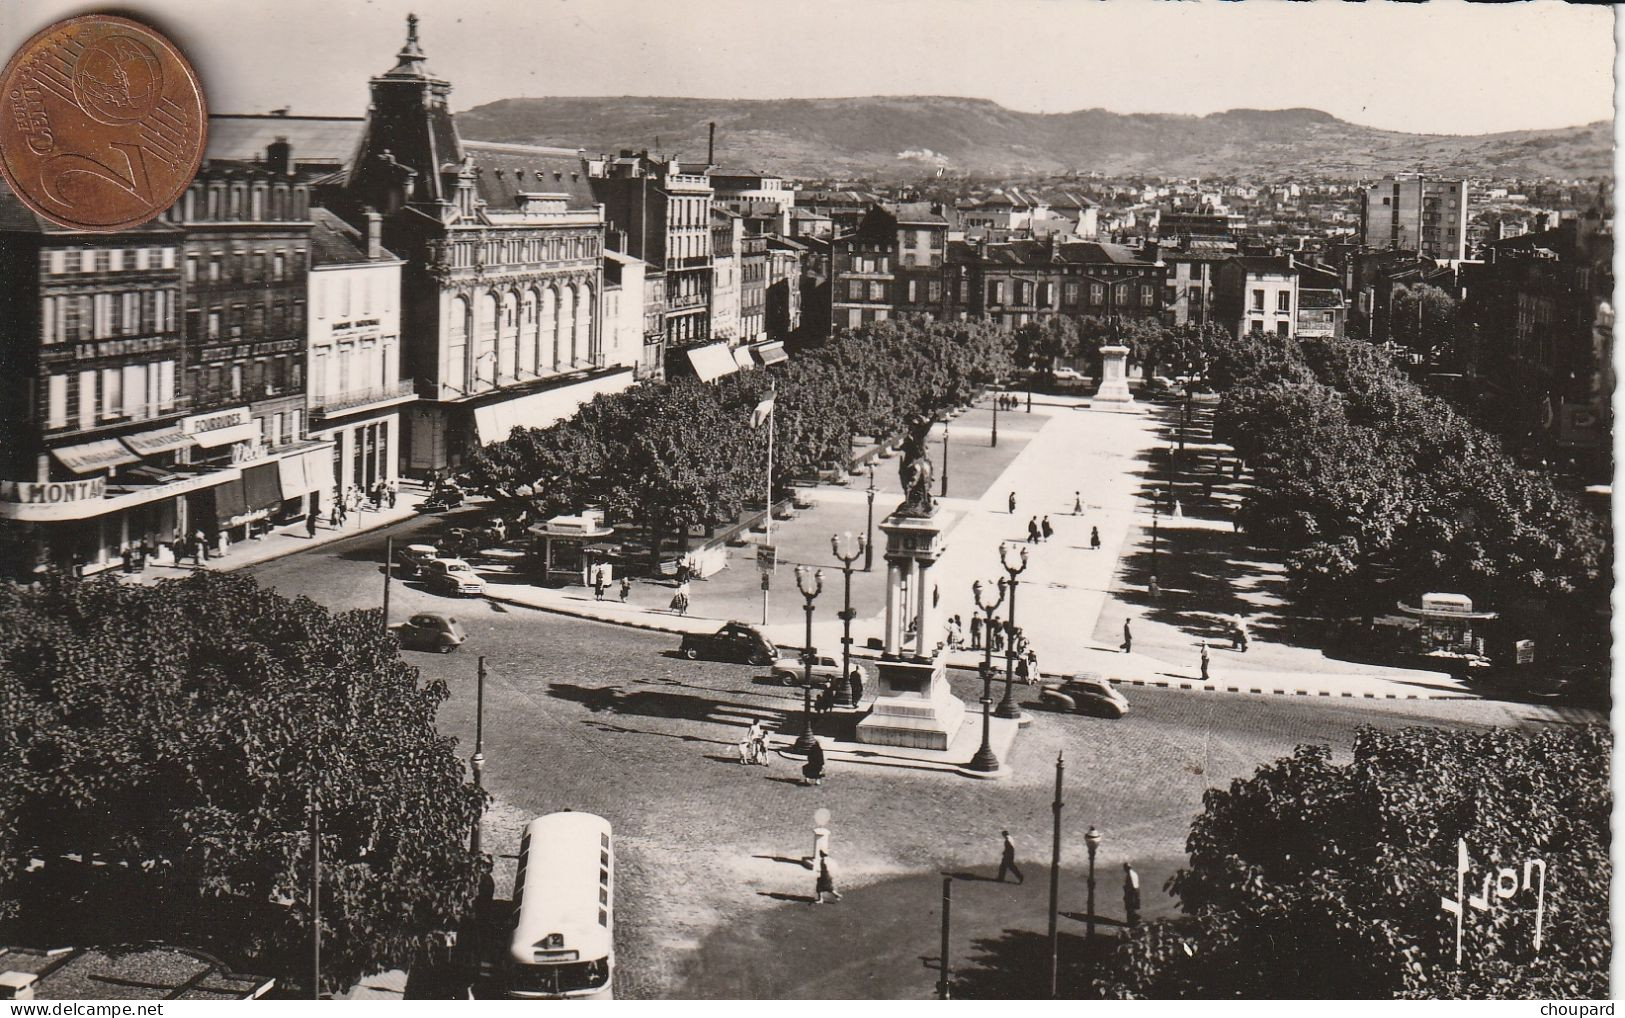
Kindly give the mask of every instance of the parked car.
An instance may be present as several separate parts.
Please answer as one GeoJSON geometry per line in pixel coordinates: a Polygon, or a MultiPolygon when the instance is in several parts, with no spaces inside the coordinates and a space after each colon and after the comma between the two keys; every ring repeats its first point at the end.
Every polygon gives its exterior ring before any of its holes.
{"type": "Polygon", "coordinates": [[[440,555],[439,549],[430,544],[409,544],[397,553],[400,574],[407,578],[415,578],[421,575],[428,564],[440,555]]]}
{"type": "Polygon", "coordinates": [[[1082,382],[1085,376],[1080,372],[1075,369],[1068,367],[1057,367],[1052,371],[1052,376],[1056,381],[1073,382],[1082,382]]]}
{"type": "Polygon", "coordinates": [[[1040,690],[1040,702],[1053,709],[1116,719],[1124,716],[1130,709],[1129,702],[1117,688],[1100,676],[1088,673],[1076,675],[1059,683],[1045,683],[1040,690]]]}
{"type": "Polygon", "coordinates": [[[424,572],[424,576],[431,590],[452,594],[463,594],[482,595],[485,590],[485,582],[466,561],[456,558],[436,558],[430,562],[424,572]]]}
{"type": "MultiPolygon", "coordinates": [[[[806,669],[800,654],[779,657],[773,664],[773,676],[787,686],[801,685],[805,683],[806,669]]],[[[821,686],[841,676],[841,663],[839,658],[818,655],[813,666],[813,684],[821,686]]],[[[868,686],[868,676],[866,671],[854,661],[853,668],[859,672],[864,684],[868,686]]]]}
{"type": "Polygon", "coordinates": [[[743,662],[758,665],[767,665],[779,656],[776,646],[756,627],[745,623],[730,621],[713,634],[691,633],[684,636],[678,652],[692,661],[702,656],[712,659],[743,662]]]}
{"type": "Polygon", "coordinates": [[[437,612],[425,612],[412,615],[407,621],[391,626],[403,649],[418,649],[449,653],[464,643],[468,637],[456,618],[437,612]]]}
{"type": "Polygon", "coordinates": [[[459,507],[463,504],[464,498],[463,494],[459,489],[451,488],[443,488],[433,492],[417,506],[417,511],[425,513],[440,512],[459,507]]]}

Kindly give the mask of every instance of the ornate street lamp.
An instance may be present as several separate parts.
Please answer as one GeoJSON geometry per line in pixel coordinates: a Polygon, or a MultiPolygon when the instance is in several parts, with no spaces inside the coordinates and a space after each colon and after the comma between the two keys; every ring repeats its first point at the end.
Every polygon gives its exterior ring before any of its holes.
{"type": "Polygon", "coordinates": [[[943,436],[943,452],[940,497],[946,498],[948,493],[948,453],[949,427],[945,417],[943,436]]]}
{"type": "Polygon", "coordinates": [[[796,585],[805,600],[804,608],[806,624],[803,658],[805,668],[804,681],[804,719],[803,729],[792,748],[793,752],[805,754],[809,752],[816,741],[813,731],[811,693],[813,665],[816,659],[816,652],[812,642],[812,620],[814,609],[814,601],[821,593],[823,585],[822,570],[810,571],[803,565],[798,565],[795,570],[796,585]],[[810,576],[813,584],[811,591],[807,587],[807,580],[810,576]]]}
{"type": "MultiPolygon", "coordinates": [[[[981,746],[969,764],[971,771],[992,772],[999,770],[1000,763],[990,744],[990,712],[992,703],[991,684],[992,677],[991,648],[992,642],[990,638],[984,642],[984,657],[980,670],[983,681],[983,691],[980,699],[983,721],[981,746]]],[[[1006,581],[1001,577],[997,584],[998,597],[989,604],[983,601],[983,586],[980,580],[973,582],[973,594],[976,607],[986,614],[986,632],[991,635],[995,622],[995,612],[1005,598],[1006,581]]]]}
{"type": "MultiPolygon", "coordinates": [[[[485,656],[479,656],[477,664],[477,692],[475,749],[470,759],[473,780],[476,787],[483,793],[483,768],[485,761],[483,750],[483,704],[486,673],[485,656]]],[[[476,856],[480,855],[482,848],[482,825],[484,809],[484,799],[481,795],[480,814],[473,822],[471,834],[471,852],[476,856]]]]}
{"type": "Polygon", "coordinates": [[[1005,719],[1019,719],[1022,714],[1013,702],[1013,681],[1016,598],[1019,575],[1028,568],[1028,549],[1025,545],[1020,548],[1019,565],[1013,565],[1008,557],[1009,544],[1000,544],[1000,563],[1008,574],[1009,611],[1006,626],[1006,670],[1004,695],[996,711],[996,716],[1005,719]]]}
{"type": "Polygon", "coordinates": [[[1095,868],[1097,851],[1104,837],[1091,824],[1084,837],[1089,855],[1086,936],[1086,942],[1092,942],[1095,928],[1095,868]]]}
{"type": "Polygon", "coordinates": [[[857,559],[867,553],[869,546],[862,535],[856,536],[856,549],[849,554],[843,550],[853,542],[853,535],[849,532],[831,536],[832,553],[841,561],[844,581],[844,607],[838,616],[843,624],[843,637],[842,670],[839,678],[833,685],[834,702],[836,706],[855,706],[859,699],[851,684],[852,663],[851,658],[852,637],[851,627],[855,614],[851,598],[853,565],[857,559]]]}
{"type": "Polygon", "coordinates": [[[864,569],[866,573],[872,571],[872,566],[874,539],[874,506],[876,494],[874,471],[874,464],[872,460],[868,463],[869,484],[866,492],[868,508],[867,527],[867,539],[864,549],[864,569]]]}
{"type": "Polygon", "coordinates": [[[999,404],[1003,394],[1002,389],[995,389],[993,395],[993,407],[991,437],[990,446],[995,448],[998,443],[998,424],[999,404]]]}

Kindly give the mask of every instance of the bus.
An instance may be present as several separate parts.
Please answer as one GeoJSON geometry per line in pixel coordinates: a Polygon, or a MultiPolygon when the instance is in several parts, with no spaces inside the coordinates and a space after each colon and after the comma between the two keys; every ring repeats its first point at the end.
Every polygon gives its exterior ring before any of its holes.
{"type": "Polygon", "coordinates": [[[533,999],[612,999],[614,857],[611,826],[604,818],[589,813],[565,811],[536,818],[526,827],[520,849],[513,897],[516,916],[507,962],[506,994],[511,997],[533,999]]]}

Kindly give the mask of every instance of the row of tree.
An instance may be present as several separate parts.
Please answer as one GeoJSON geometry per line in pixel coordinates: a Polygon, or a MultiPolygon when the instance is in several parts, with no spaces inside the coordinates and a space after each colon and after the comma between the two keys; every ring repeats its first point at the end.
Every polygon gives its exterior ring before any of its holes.
{"type": "Polygon", "coordinates": [[[1541,601],[1559,612],[1605,607],[1609,580],[1609,543],[1601,522],[1543,475],[1519,467],[1495,438],[1472,424],[1446,402],[1423,392],[1371,345],[1353,340],[1292,341],[1255,333],[1233,343],[1219,356],[1215,374],[1226,388],[1215,431],[1253,465],[1255,484],[1240,512],[1249,532],[1269,536],[1288,556],[1290,578],[1301,599],[1325,617],[1367,616],[1391,608],[1396,596],[1438,590],[1464,593],[1500,608],[1541,601]]]}
{"type": "Polygon", "coordinates": [[[751,427],[752,412],[764,399],[774,398],[774,485],[824,469],[846,467],[853,435],[895,436],[914,415],[934,416],[969,401],[979,388],[1011,372],[1013,347],[1009,334],[987,323],[908,319],[873,323],[806,350],[777,367],[732,375],[711,384],[687,377],[595,397],[576,416],[545,429],[516,428],[508,439],[483,448],[468,470],[474,484],[498,496],[530,500],[544,515],[601,505],[611,521],[638,522],[651,536],[651,552],[658,552],[660,535],[683,535],[691,528],[731,520],[746,508],[763,504],[768,441],[766,427],[751,427]]]}
{"type": "Polygon", "coordinates": [[[1087,316],[1076,319],[1062,315],[1048,315],[1018,327],[1014,333],[1016,363],[1042,374],[1053,373],[1058,362],[1088,357],[1092,371],[1098,371],[1100,347],[1111,343],[1129,348],[1129,357],[1143,368],[1147,380],[1163,369],[1201,378],[1229,340],[1229,334],[1218,325],[1194,323],[1177,327],[1149,318],[1087,316]]]}

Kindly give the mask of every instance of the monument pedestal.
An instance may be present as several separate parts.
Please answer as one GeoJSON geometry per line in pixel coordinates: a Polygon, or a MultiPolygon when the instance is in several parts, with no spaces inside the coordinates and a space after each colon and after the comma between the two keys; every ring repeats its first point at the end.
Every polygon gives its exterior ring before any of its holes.
{"type": "Polygon", "coordinates": [[[1126,346],[1108,345],[1100,348],[1102,359],[1101,383],[1091,400],[1091,406],[1100,406],[1108,408],[1132,406],[1135,402],[1128,385],[1126,361],[1129,351],[1126,346]]]}
{"type": "Polygon", "coordinates": [[[869,744],[944,751],[958,733],[966,705],[951,693],[945,674],[945,659],[938,652],[929,660],[881,660],[877,665],[879,686],[873,709],[857,726],[857,741],[869,744]]]}

